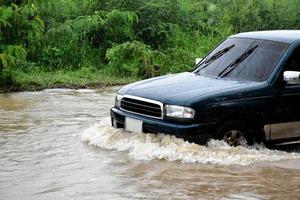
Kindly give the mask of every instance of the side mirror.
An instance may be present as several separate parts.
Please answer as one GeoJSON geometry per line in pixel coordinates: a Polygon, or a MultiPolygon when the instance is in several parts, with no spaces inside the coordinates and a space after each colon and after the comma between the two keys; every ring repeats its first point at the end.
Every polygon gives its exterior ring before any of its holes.
{"type": "Polygon", "coordinates": [[[296,71],[285,71],[284,74],[284,81],[288,84],[292,85],[296,85],[300,84],[300,72],[296,71]]]}
{"type": "Polygon", "coordinates": [[[202,58],[196,58],[195,61],[195,65],[196,65],[202,61],[204,59],[202,58]]]}

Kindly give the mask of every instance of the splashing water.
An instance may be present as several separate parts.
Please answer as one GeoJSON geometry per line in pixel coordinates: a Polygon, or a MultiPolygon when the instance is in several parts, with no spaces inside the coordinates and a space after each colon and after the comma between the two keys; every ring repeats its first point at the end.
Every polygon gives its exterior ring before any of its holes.
{"type": "Polygon", "coordinates": [[[207,146],[203,146],[185,141],[174,136],[161,134],[130,133],[121,129],[116,129],[110,126],[110,122],[109,118],[103,118],[100,122],[89,128],[82,133],[82,141],[87,143],[90,145],[105,149],[129,152],[128,155],[133,158],[139,160],[143,160],[164,159],[168,161],[179,161],[185,163],[192,163],[230,165],[247,165],[255,162],[266,161],[275,161],[291,159],[300,159],[300,153],[291,153],[275,150],[270,150],[260,145],[256,145],[249,147],[237,146],[239,147],[231,147],[222,141],[212,140],[208,142],[207,146]]]}

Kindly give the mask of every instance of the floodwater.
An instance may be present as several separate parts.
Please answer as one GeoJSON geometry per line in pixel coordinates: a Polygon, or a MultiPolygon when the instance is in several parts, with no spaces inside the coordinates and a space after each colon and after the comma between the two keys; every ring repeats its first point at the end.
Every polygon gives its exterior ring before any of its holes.
{"type": "Polygon", "coordinates": [[[219,141],[210,141],[206,147],[189,143],[171,136],[136,133],[132,134],[110,127],[109,118],[109,109],[113,104],[116,87],[96,90],[78,90],[58,89],[18,93],[0,94],[0,200],[13,199],[78,199],[82,200],[89,199],[279,199],[300,200],[300,150],[288,151],[271,150],[258,145],[251,147],[230,147],[219,141]]]}

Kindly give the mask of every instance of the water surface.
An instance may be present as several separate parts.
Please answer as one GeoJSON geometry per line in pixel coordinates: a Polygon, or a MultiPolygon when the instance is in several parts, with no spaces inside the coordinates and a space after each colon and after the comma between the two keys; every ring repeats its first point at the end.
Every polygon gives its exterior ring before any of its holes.
{"type": "Polygon", "coordinates": [[[117,88],[105,88],[97,90],[76,90],[60,89],[4,94],[0,94],[0,199],[148,199],[296,199],[300,199],[300,152],[287,152],[276,150],[270,150],[258,145],[253,147],[230,147],[219,141],[212,141],[206,146],[192,144],[171,136],[136,133],[132,134],[110,127],[109,120],[109,108],[113,105],[114,95],[117,88]]]}

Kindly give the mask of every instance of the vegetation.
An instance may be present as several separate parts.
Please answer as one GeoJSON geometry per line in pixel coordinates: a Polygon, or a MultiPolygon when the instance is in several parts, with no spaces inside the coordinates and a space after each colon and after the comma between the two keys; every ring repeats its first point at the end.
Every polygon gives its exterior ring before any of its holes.
{"type": "Polygon", "coordinates": [[[105,84],[120,84],[139,79],[151,77],[168,73],[184,71],[192,69],[195,58],[204,56],[210,49],[229,35],[234,33],[246,31],[276,29],[300,29],[300,7],[299,0],[174,0],[0,0],[0,87],[18,87],[23,89],[62,86],[79,86],[105,84]]]}

